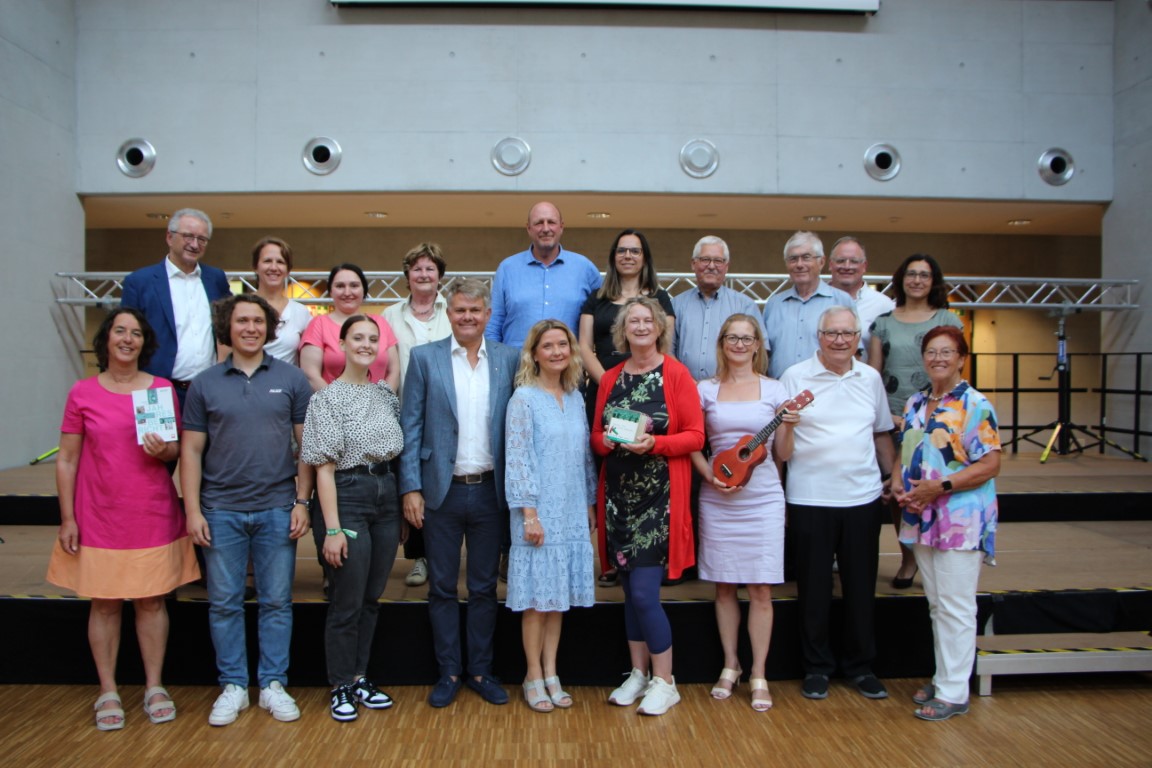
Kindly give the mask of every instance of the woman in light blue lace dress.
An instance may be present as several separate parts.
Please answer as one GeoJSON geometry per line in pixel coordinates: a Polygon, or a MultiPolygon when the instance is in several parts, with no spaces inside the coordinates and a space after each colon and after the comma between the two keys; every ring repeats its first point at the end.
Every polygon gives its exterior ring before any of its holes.
{"type": "Polygon", "coordinates": [[[547,319],[534,325],[525,341],[513,396],[507,408],[505,478],[507,502],[511,510],[511,546],[506,606],[522,614],[522,638],[527,664],[524,695],[531,709],[541,712],[572,706],[572,697],[562,690],[555,668],[563,615],[571,606],[591,606],[594,602],[593,551],[589,533],[594,521],[596,483],[584,403],[577,386],[582,374],[575,337],[561,321],[547,319]]]}

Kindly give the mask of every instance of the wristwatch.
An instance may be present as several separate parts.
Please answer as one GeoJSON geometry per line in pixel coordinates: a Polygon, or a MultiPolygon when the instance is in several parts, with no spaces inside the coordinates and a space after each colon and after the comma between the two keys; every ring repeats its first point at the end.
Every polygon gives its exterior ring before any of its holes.
{"type": "Polygon", "coordinates": [[[946,479],[941,482],[943,493],[951,493],[953,489],[953,485],[951,481],[946,479]]]}

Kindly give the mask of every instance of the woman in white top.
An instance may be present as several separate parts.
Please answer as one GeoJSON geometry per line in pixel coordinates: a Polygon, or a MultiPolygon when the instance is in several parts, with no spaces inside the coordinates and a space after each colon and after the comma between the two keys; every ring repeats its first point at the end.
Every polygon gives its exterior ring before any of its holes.
{"type": "Polygon", "coordinates": [[[276,328],[276,339],[265,346],[265,350],[274,357],[294,365],[298,365],[298,348],[301,335],[313,317],[306,306],[288,298],[285,293],[286,282],[293,265],[292,249],[286,241],[275,237],[263,237],[252,248],[252,266],[255,272],[257,284],[256,294],[269,303],[279,315],[279,322],[276,328]]]}
{"type": "MultiPolygon", "coordinates": [[[[409,299],[390,305],[382,314],[396,335],[400,369],[400,387],[396,392],[402,397],[403,383],[412,347],[446,338],[451,332],[445,299],[439,293],[440,282],[446,270],[446,263],[439,245],[432,243],[420,243],[406,253],[402,265],[409,291],[409,299]]],[[[414,563],[404,582],[409,586],[421,586],[427,582],[428,573],[423,536],[421,529],[413,528],[404,544],[404,557],[414,563]]]]}
{"type": "Polygon", "coordinates": [[[400,367],[400,387],[397,392],[402,396],[403,379],[406,371],[411,350],[414,346],[445,338],[452,332],[448,319],[446,300],[439,294],[440,283],[446,270],[446,262],[438,245],[434,243],[420,243],[405,254],[402,266],[409,290],[409,299],[390,305],[383,313],[397,339],[400,367]]]}

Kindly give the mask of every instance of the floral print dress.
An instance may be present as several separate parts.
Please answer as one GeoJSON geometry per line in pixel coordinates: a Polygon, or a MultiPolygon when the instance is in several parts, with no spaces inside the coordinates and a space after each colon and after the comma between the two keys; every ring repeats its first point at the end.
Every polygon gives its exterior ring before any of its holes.
{"type": "MultiPolygon", "coordinates": [[[[605,519],[607,544],[611,562],[626,570],[643,566],[663,566],[667,563],[669,536],[670,479],[666,457],[650,454],[636,455],[619,446],[605,458],[605,519]]],[[[649,430],[652,435],[666,435],[668,427],[668,412],[664,394],[663,369],[663,364],[650,371],[635,375],[622,371],[607,399],[605,413],[615,406],[645,413],[652,420],[649,430]]]]}

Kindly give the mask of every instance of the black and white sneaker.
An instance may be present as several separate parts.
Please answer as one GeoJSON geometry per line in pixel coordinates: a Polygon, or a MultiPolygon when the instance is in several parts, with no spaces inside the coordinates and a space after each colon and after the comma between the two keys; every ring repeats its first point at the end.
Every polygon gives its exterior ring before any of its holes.
{"type": "Polygon", "coordinates": [[[333,719],[342,722],[347,722],[356,720],[358,716],[357,705],[357,698],[352,686],[345,685],[332,690],[330,712],[333,719]]]}
{"type": "Polygon", "coordinates": [[[387,709],[393,705],[393,700],[385,693],[379,689],[370,681],[366,677],[362,677],[352,685],[353,694],[364,707],[371,709],[387,709]]]}

